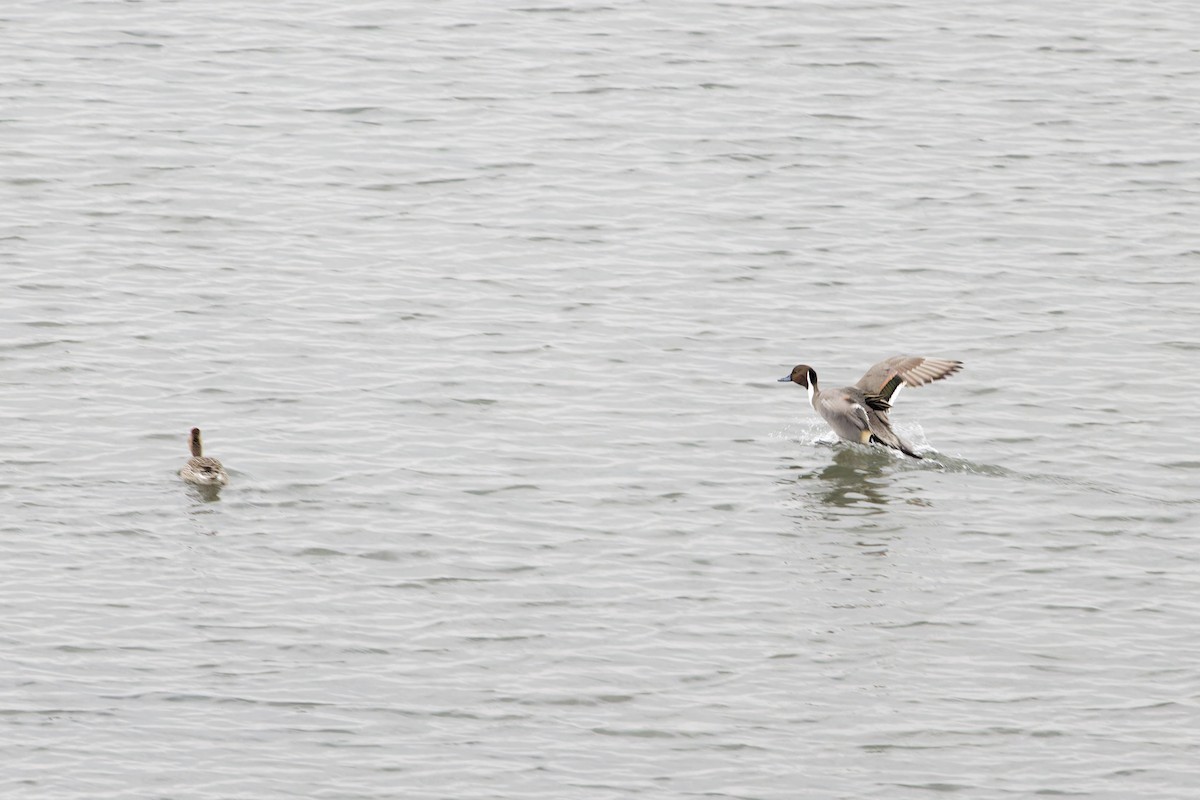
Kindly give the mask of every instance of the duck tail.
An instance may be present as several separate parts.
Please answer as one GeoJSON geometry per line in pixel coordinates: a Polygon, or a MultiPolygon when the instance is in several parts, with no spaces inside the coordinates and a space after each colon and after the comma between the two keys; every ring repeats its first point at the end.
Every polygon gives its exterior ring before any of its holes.
{"type": "Polygon", "coordinates": [[[898,436],[894,436],[894,441],[886,441],[873,434],[870,438],[870,442],[879,444],[899,451],[912,458],[919,460],[923,460],[923,456],[917,454],[911,446],[898,436]]]}

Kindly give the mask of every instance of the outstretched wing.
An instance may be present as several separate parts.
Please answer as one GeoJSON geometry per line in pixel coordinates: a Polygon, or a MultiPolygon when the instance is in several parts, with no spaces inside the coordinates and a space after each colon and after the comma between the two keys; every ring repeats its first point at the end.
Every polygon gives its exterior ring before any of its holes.
{"type": "Polygon", "coordinates": [[[890,405],[893,397],[902,386],[919,386],[948,377],[962,369],[962,362],[953,360],[906,356],[895,356],[873,365],[855,385],[867,395],[881,399],[890,405]]]}

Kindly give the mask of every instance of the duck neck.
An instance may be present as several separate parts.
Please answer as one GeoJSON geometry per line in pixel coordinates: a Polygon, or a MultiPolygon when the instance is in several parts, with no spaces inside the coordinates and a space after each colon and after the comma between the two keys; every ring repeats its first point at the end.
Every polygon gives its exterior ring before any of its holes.
{"type": "Polygon", "coordinates": [[[193,430],[190,437],[190,452],[193,457],[202,457],[202,448],[200,434],[199,430],[193,430]]]}
{"type": "Polygon", "coordinates": [[[819,393],[818,384],[818,379],[815,370],[809,368],[807,378],[807,391],[810,404],[815,404],[816,395],[819,393]]]}

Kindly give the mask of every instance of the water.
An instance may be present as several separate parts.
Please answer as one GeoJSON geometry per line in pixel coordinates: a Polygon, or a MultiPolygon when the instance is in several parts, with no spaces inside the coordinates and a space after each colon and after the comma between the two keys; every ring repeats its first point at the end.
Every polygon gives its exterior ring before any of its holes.
{"type": "Polygon", "coordinates": [[[614,4],[38,3],[15,1],[2,12],[4,237],[0,241],[0,576],[2,794],[30,798],[929,798],[1193,798],[1200,789],[1197,494],[1200,437],[1191,410],[1200,318],[1195,244],[1200,20],[1181,4],[614,4]],[[797,388],[774,380],[802,361],[836,386],[896,352],[963,359],[961,375],[905,394],[892,415],[901,434],[932,451],[925,462],[833,443],[797,388]],[[230,487],[208,499],[178,481],[191,425],[232,473],[230,487]]]}

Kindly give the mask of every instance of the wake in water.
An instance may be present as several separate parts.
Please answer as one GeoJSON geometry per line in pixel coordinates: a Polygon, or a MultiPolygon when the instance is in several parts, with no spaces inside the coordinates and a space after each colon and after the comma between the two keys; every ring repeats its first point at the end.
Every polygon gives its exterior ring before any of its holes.
{"type": "Polygon", "coordinates": [[[930,444],[922,427],[916,423],[909,423],[896,427],[897,432],[910,443],[922,459],[913,459],[896,450],[878,445],[866,445],[843,441],[824,421],[806,420],[790,425],[772,436],[794,442],[804,447],[820,447],[833,449],[837,462],[845,462],[850,459],[862,467],[872,464],[880,468],[889,465],[913,469],[930,469],[953,474],[966,474],[1009,479],[1025,482],[1046,482],[1074,489],[1103,492],[1107,494],[1141,496],[1119,487],[1069,476],[1017,471],[999,465],[976,462],[967,458],[941,453],[930,444]]]}
{"type": "MultiPolygon", "coordinates": [[[[818,446],[836,448],[844,448],[865,453],[879,453],[897,461],[918,463],[918,459],[913,459],[894,449],[880,445],[868,444],[859,444],[843,440],[824,422],[811,420],[792,424],[773,436],[775,437],[795,441],[803,446],[810,447],[818,446]]],[[[929,443],[920,424],[911,423],[895,427],[897,433],[913,446],[915,452],[924,459],[940,455],[929,443]]]]}

